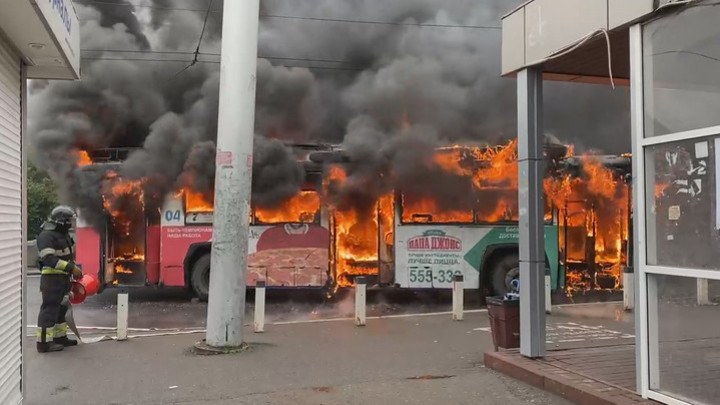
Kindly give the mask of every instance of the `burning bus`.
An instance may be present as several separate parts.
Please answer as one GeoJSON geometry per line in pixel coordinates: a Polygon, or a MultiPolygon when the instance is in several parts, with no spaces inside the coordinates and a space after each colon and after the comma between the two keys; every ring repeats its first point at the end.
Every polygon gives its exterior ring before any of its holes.
{"type": "MultiPolygon", "coordinates": [[[[99,229],[88,221],[80,210],[77,222],[78,261],[86,272],[97,275],[103,286],[139,286],[152,285],[189,287],[201,298],[206,299],[209,291],[210,244],[212,237],[213,206],[205,194],[185,189],[166,195],[162,207],[157,211],[144,209],[144,190],[138,182],[124,181],[112,182],[117,168],[130,151],[116,149],[93,152],[92,163],[81,168],[91,175],[98,171],[110,182],[102,194],[108,221],[99,229]],[[126,204],[124,200],[131,200],[135,204],[126,204]]],[[[330,239],[327,210],[321,206],[319,188],[321,184],[322,168],[305,158],[309,149],[316,151],[317,147],[297,145],[298,158],[305,171],[305,181],[300,191],[293,197],[279,205],[268,207],[252,206],[250,224],[248,269],[249,285],[262,278],[272,287],[307,287],[322,288],[328,284],[328,267],[330,239]]]]}
{"type": "MultiPolygon", "coordinates": [[[[502,294],[511,288],[511,281],[519,276],[518,251],[518,179],[516,143],[493,147],[453,146],[435,149],[429,165],[460,180],[451,186],[461,191],[450,206],[436,196],[423,192],[421,181],[375,196],[361,205],[341,203],[333,196],[349,182],[345,153],[339,147],[296,144],[293,149],[305,172],[305,182],[295,195],[281,203],[264,207],[255,203],[251,207],[247,282],[250,287],[262,279],[272,288],[316,288],[331,291],[354,285],[355,276],[367,276],[372,285],[416,289],[450,289],[454,275],[463,274],[466,289],[477,289],[483,293],[502,294]]],[[[202,299],[208,298],[213,214],[212,196],[186,188],[166,195],[160,210],[146,210],[142,203],[145,190],[136,182],[114,181],[114,167],[123,161],[123,153],[111,152],[102,158],[97,150],[91,157],[92,163],[82,168],[90,173],[100,170],[108,181],[103,194],[107,220],[100,229],[84,219],[82,210],[77,223],[78,259],[85,272],[96,274],[104,287],[157,285],[188,287],[202,299]],[[121,209],[124,199],[135,201],[134,210],[121,209]]],[[[627,177],[630,167],[629,157],[589,156],[576,158],[568,148],[547,148],[545,251],[553,290],[620,289],[621,267],[627,260],[629,212],[627,177]]]]}

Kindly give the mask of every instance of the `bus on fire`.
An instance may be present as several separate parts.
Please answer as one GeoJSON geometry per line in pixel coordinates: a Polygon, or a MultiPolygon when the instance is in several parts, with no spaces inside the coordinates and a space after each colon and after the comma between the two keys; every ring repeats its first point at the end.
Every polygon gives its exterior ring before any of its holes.
{"type": "MultiPolygon", "coordinates": [[[[472,204],[465,209],[446,210],[428,196],[397,190],[379,198],[368,214],[335,207],[324,198],[324,188],[330,181],[344,181],[341,153],[336,147],[305,146],[293,147],[306,173],[305,185],[293,198],[275,207],[251,206],[247,286],[263,279],[270,288],[316,288],[331,292],[354,285],[354,278],[363,274],[374,286],[416,289],[450,289],[455,274],[464,275],[466,289],[478,290],[483,294],[502,294],[512,288],[511,281],[519,276],[518,247],[517,166],[501,168],[483,165],[471,174],[477,178],[468,191],[472,204]]],[[[591,160],[563,155],[550,161],[545,187],[548,202],[545,230],[545,252],[553,290],[619,288],[621,267],[625,262],[628,231],[627,200],[629,194],[623,177],[629,170],[629,159],[620,157],[595,157],[591,160]]],[[[167,195],[159,213],[145,213],[144,227],[131,235],[110,219],[101,233],[84,220],[80,211],[77,226],[78,260],[86,273],[96,274],[104,287],[157,285],[187,287],[203,300],[208,297],[213,214],[211,202],[189,189],[167,195]]],[[[503,164],[516,165],[514,154],[503,154],[513,144],[493,149],[493,153],[474,158],[503,160],[503,164]]],[[[438,149],[438,155],[464,153],[460,147],[438,149]]],[[[87,168],[113,164],[117,162],[97,162],[87,168]]],[[[439,162],[455,161],[441,158],[439,162]]]]}

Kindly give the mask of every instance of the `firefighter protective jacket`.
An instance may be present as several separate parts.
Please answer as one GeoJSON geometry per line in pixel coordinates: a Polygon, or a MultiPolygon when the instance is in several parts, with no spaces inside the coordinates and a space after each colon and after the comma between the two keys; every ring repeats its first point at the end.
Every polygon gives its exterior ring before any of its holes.
{"type": "Polygon", "coordinates": [[[75,260],[74,242],[71,236],[66,232],[60,232],[56,230],[42,230],[38,236],[36,241],[42,268],[41,274],[60,274],[69,275],[72,271],[72,266],[68,266],[68,262],[75,260]]]}

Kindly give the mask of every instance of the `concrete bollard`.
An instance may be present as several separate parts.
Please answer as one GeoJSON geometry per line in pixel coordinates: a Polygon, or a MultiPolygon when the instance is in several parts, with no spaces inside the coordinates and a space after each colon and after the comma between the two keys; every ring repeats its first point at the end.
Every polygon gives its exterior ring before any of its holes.
{"type": "Polygon", "coordinates": [[[546,314],[551,314],[552,310],[551,291],[552,286],[551,283],[551,273],[549,268],[546,268],[545,271],[545,310],[546,314]]]}
{"type": "Polygon", "coordinates": [[[452,319],[456,321],[462,321],[464,312],[464,277],[461,273],[453,276],[453,281],[452,312],[452,319]]]}
{"type": "Polygon", "coordinates": [[[119,293],[117,297],[118,298],[117,309],[117,327],[116,338],[118,341],[122,341],[127,340],[128,336],[128,293],[119,293]]]}
{"type": "Polygon", "coordinates": [[[254,333],[264,333],[265,313],[265,301],[266,283],[263,279],[256,282],[255,291],[254,323],[254,333]]]}
{"type": "Polygon", "coordinates": [[[633,267],[629,266],[623,266],[623,307],[625,311],[632,311],[634,308],[634,271],[633,267]]]}
{"type": "Polygon", "coordinates": [[[709,294],[708,279],[697,279],[697,305],[711,305],[709,294]]]}
{"type": "Polygon", "coordinates": [[[356,326],[366,326],[366,299],[367,277],[361,276],[355,279],[356,284],[355,291],[355,322],[356,326]]]}

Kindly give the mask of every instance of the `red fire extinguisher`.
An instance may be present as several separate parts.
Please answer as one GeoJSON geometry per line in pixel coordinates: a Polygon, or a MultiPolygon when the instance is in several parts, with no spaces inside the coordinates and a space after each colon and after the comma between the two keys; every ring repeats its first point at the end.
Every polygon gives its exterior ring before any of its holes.
{"type": "Polygon", "coordinates": [[[84,302],[87,296],[93,295],[97,293],[99,288],[99,281],[94,275],[86,274],[80,279],[72,282],[70,298],[70,302],[73,304],[78,304],[84,302]]]}

